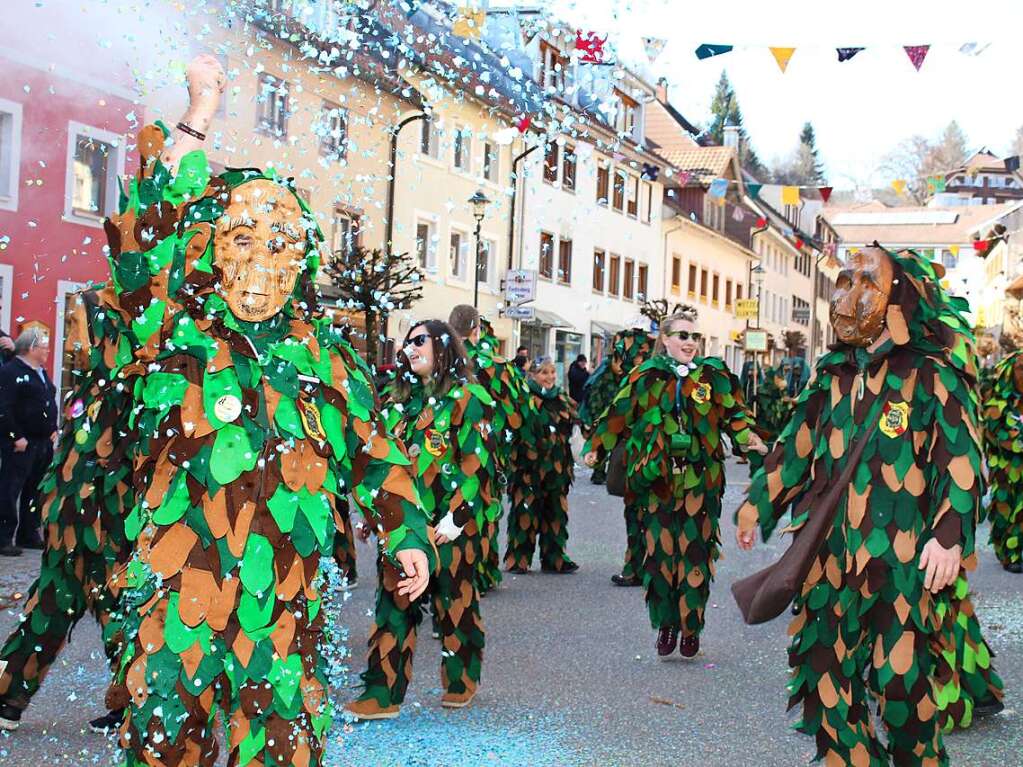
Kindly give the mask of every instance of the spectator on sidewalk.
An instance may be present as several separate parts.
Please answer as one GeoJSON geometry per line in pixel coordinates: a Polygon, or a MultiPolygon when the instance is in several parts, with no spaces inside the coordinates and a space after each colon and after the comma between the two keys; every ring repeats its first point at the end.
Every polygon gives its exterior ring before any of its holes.
{"type": "Polygon", "coordinates": [[[14,358],[0,369],[0,523],[0,556],[19,556],[23,548],[42,549],[38,508],[39,485],[52,458],[57,426],[56,388],[44,369],[49,353],[49,337],[41,329],[31,328],[21,333],[14,343],[14,358]]]}
{"type": "Polygon", "coordinates": [[[522,345],[517,348],[515,358],[514,356],[513,363],[521,370],[525,370],[529,360],[527,346],[522,345]]]}
{"type": "Polygon", "coordinates": [[[587,359],[585,355],[579,354],[574,363],[570,366],[568,374],[568,380],[569,396],[577,406],[581,404],[584,398],[585,384],[589,377],[590,373],[587,364],[587,359]]]}
{"type": "Polygon", "coordinates": [[[2,365],[9,361],[13,357],[14,351],[14,340],[4,331],[0,329],[0,365],[2,365]]]}

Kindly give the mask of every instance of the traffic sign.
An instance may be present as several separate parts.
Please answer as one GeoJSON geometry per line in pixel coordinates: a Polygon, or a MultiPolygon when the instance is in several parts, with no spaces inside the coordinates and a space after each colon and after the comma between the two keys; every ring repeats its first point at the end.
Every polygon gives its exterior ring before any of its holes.
{"type": "Polygon", "coordinates": [[[768,335],[767,331],[750,329],[745,332],[745,350],[753,352],[766,352],[768,347],[768,335]]]}
{"type": "Polygon", "coordinates": [[[537,272],[533,270],[507,270],[505,278],[505,301],[509,304],[519,304],[535,300],[536,292],[537,272]]]}
{"type": "Polygon", "coordinates": [[[735,316],[740,319],[749,319],[757,317],[758,313],[758,299],[738,299],[736,302],[735,316]]]}
{"type": "Polygon", "coordinates": [[[535,318],[535,307],[529,306],[508,306],[504,308],[503,313],[508,319],[523,320],[530,320],[535,318]]]}

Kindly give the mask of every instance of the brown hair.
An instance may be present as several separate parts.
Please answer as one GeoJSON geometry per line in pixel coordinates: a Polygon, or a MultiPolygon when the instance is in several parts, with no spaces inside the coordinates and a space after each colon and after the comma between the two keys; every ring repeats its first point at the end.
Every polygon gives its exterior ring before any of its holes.
{"type": "Polygon", "coordinates": [[[404,351],[413,335],[413,331],[423,327],[431,339],[434,363],[430,378],[425,384],[430,393],[436,396],[445,396],[454,388],[465,384],[475,382],[463,344],[450,325],[442,320],[431,319],[412,324],[404,339],[396,358],[396,377],[391,386],[390,394],[393,400],[399,402],[407,401],[411,393],[412,383],[416,376],[404,351]]]}
{"type": "Polygon", "coordinates": [[[468,338],[474,330],[478,328],[480,324],[480,316],[478,311],[475,307],[465,304],[459,304],[454,307],[449,316],[449,323],[451,327],[460,338],[468,338]]]}

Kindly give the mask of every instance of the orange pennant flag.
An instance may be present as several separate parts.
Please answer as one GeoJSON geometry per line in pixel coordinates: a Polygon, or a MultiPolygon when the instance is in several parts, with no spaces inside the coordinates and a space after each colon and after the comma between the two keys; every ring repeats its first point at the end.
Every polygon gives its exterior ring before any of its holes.
{"type": "Polygon", "coordinates": [[[906,179],[894,179],[891,185],[895,191],[899,196],[903,196],[906,189],[907,183],[906,179]]]}
{"type": "Polygon", "coordinates": [[[786,71],[788,64],[796,49],[793,47],[770,47],[770,50],[776,61],[782,73],[786,71]]]}
{"type": "Polygon", "coordinates": [[[781,197],[782,205],[800,206],[800,194],[799,187],[795,186],[783,186],[781,190],[781,197]]]}

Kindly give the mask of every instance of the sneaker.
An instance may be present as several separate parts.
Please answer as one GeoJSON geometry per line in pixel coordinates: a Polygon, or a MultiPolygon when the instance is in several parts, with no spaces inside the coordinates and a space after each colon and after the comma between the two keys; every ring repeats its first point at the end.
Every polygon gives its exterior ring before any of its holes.
{"type": "Polygon", "coordinates": [[[642,585],[642,582],[640,578],[636,576],[628,576],[621,574],[616,574],[611,577],[611,582],[615,585],[621,587],[637,587],[642,585]]]}
{"type": "Polygon", "coordinates": [[[21,548],[13,544],[9,543],[0,547],[0,556],[11,557],[18,557],[23,553],[21,548]]]}
{"type": "Polygon", "coordinates": [[[464,708],[468,706],[474,698],[476,690],[459,693],[455,693],[445,692],[442,697],[441,704],[442,708],[455,709],[464,708]]]}
{"type": "Polygon", "coordinates": [[[680,654],[683,658],[690,659],[694,658],[698,654],[700,647],[700,643],[699,636],[695,635],[688,635],[682,637],[679,643],[679,650],[680,654]]]}
{"type": "Polygon", "coordinates": [[[110,711],[103,716],[89,722],[90,729],[94,734],[107,735],[117,731],[120,727],[123,721],[124,713],[124,709],[118,709],[120,710],[110,711]]]}
{"type": "Polygon", "coordinates": [[[672,655],[675,649],[678,638],[678,629],[674,627],[665,627],[659,629],[655,646],[659,657],[664,658],[672,655]]]}
{"type": "Polygon", "coordinates": [[[358,587],[359,581],[357,577],[348,577],[347,579],[346,586],[347,590],[354,590],[358,587]]]}
{"type": "Polygon", "coordinates": [[[1023,560],[1014,562],[1003,564],[1003,569],[1011,573],[1018,574],[1023,573],[1023,560]]]}
{"type": "Polygon", "coordinates": [[[23,711],[5,702],[0,702],[0,730],[9,731],[17,730],[20,724],[20,721],[23,711]]]}
{"type": "Polygon", "coordinates": [[[374,698],[355,700],[345,705],[343,710],[356,719],[362,721],[397,719],[400,712],[400,705],[381,706],[374,698]]]}

